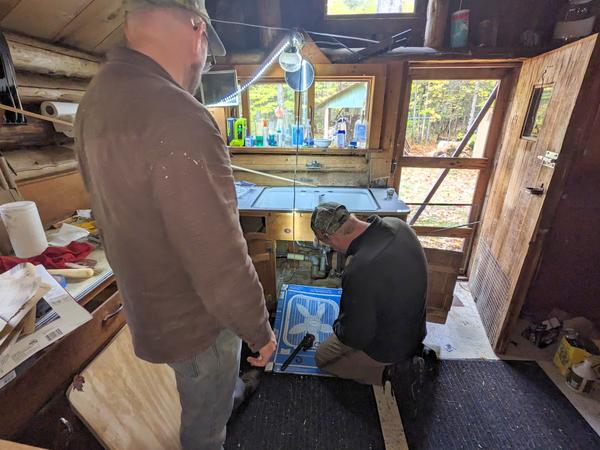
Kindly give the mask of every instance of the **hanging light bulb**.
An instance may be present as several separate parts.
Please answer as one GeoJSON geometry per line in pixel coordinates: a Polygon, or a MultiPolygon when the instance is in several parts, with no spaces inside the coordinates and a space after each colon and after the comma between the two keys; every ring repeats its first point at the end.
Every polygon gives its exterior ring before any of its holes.
{"type": "Polygon", "coordinates": [[[279,63],[282,69],[287,72],[296,72],[301,69],[302,65],[302,57],[300,53],[303,43],[303,38],[301,34],[297,33],[293,33],[290,38],[289,44],[283,53],[279,56],[279,63]]]}
{"type": "Polygon", "coordinates": [[[288,46],[288,48],[280,55],[279,59],[279,63],[283,70],[287,72],[296,72],[301,69],[302,58],[297,48],[293,46],[288,46]]]}

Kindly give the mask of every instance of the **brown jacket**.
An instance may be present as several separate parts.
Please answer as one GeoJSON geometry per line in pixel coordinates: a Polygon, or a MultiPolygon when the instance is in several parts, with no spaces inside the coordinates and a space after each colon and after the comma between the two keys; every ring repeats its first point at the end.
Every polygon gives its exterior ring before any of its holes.
{"type": "Polygon", "coordinates": [[[161,66],[147,56],[120,46],[110,51],[107,61],[92,81],[79,107],[75,128],[80,166],[87,188],[91,194],[93,211],[101,230],[108,259],[115,273],[137,356],[152,362],[168,363],[186,360],[210,346],[222,328],[228,328],[244,339],[255,352],[269,341],[271,332],[262,289],[248,253],[239,221],[234,183],[228,152],[212,116],[194,97],[180,87],[161,66]]]}

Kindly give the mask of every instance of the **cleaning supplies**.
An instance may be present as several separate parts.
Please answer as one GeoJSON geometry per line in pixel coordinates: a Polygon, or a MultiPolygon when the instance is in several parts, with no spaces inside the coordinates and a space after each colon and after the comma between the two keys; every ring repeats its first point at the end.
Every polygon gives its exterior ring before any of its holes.
{"type": "Polygon", "coordinates": [[[307,147],[314,147],[314,141],[311,122],[310,119],[307,119],[305,129],[304,141],[304,145],[307,147]]]}
{"type": "Polygon", "coordinates": [[[354,128],[353,141],[356,142],[356,147],[362,149],[366,148],[367,131],[367,127],[365,119],[365,112],[363,109],[360,119],[356,121],[354,128]]]}
{"type": "Polygon", "coordinates": [[[346,118],[342,117],[337,120],[336,144],[338,148],[346,148],[347,128],[347,123],[346,118]]]}
{"type": "Polygon", "coordinates": [[[246,118],[240,118],[235,121],[233,128],[235,129],[233,135],[234,139],[230,141],[230,146],[235,147],[243,147],[245,144],[245,139],[247,132],[247,122],[246,118]]]}

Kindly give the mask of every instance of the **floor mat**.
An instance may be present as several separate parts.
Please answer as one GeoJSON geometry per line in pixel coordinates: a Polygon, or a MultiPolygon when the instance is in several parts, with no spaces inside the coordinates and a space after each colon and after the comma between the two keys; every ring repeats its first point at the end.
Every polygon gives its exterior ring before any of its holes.
{"type": "Polygon", "coordinates": [[[446,360],[441,362],[437,380],[429,385],[431,389],[425,396],[428,400],[415,420],[402,416],[409,447],[413,449],[544,449],[600,449],[600,438],[536,363],[525,361],[492,361],[446,360]]]}
{"type": "Polygon", "coordinates": [[[332,325],[339,314],[339,305],[341,293],[341,289],[297,285],[289,285],[283,284],[278,303],[274,330],[277,337],[277,348],[274,357],[273,371],[280,372],[283,364],[302,340],[307,333],[313,334],[315,338],[314,346],[309,350],[298,354],[284,373],[290,373],[310,375],[324,375],[316,366],[314,357],[319,344],[333,333],[332,325]]]}
{"type": "Polygon", "coordinates": [[[349,381],[331,378],[293,376],[281,374],[264,374],[259,388],[252,398],[231,419],[227,432],[226,450],[243,449],[262,450],[299,449],[323,450],[338,449],[366,449],[381,450],[385,448],[381,432],[376,403],[372,388],[349,381]]]}

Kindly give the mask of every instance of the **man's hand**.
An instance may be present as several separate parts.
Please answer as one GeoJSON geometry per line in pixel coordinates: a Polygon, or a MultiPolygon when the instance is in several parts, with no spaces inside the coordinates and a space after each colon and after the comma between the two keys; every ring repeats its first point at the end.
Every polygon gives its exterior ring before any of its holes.
{"type": "Polygon", "coordinates": [[[276,342],[274,334],[272,334],[271,340],[264,346],[259,350],[259,357],[248,357],[247,360],[252,366],[257,367],[265,367],[269,361],[272,355],[276,349],[276,342]]]}

